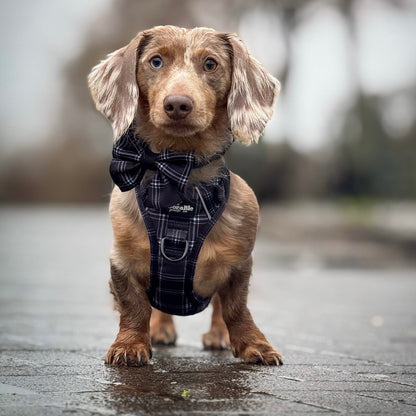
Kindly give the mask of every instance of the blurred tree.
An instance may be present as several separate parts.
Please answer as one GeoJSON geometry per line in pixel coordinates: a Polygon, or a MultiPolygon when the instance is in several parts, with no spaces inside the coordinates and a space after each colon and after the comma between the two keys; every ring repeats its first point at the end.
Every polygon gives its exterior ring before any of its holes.
{"type": "Polygon", "coordinates": [[[351,109],[341,132],[338,144],[335,149],[332,161],[332,171],[336,173],[329,181],[329,193],[337,196],[348,195],[354,197],[394,198],[416,198],[416,127],[415,123],[405,136],[400,138],[390,136],[383,124],[380,115],[380,98],[361,95],[356,105],[351,109]]]}
{"type": "MultiPolygon", "coordinates": [[[[211,26],[219,30],[237,31],[240,18],[256,9],[267,7],[267,12],[279,14],[284,28],[284,42],[286,46],[286,60],[277,75],[284,85],[291,68],[293,54],[292,33],[309,16],[305,11],[313,5],[319,5],[321,0],[262,0],[255,2],[247,0],[210,0],[209,8],[204,0],[155,0],[151,2],[132,0],[114,0],[107,11],[97,15],[95,22],[86,33],[84,46],[75,59],[65,66],[64,77],[66,81],[64,103],[57,119],[54,136],[26,152],[22,151],[3,161],[0,167],[0,200],[82,202],[106,201],[112,186],[108,173],[112,136],[109,124],[96,112],[89,94],[86,79],[91,68],[108,53],[126,44],[139,31],[156,25],[171,24],[188,27],[199,26],[211,26]]],[[[412,125],[401,136],[388,129],[383,118],[383,103],[387,96],[367,96],[359,91],[354,103],[347,112],[344,123],[331,151],[322,151],[315,154],[301,154],[290,146],[290,137],[282,144],[273,144],[270,139],[248,149],[235,144],[227,156],[229,166],[247,180],[261,200],[305,197],[340,196],[388,198],[416,198],[416,173],[414,157],[416,149],[416,133],[415,116],[412,125]]],[[[361,3],[357,0],[338,0],[335,4],[342,12],[349,25],[352,42],[350,60],[356,62],[354,42],[356,38],[356,9],[361,3]]],[[[396,0],[390,3],[403,8],[409,6],[405,0],[396,0]]],[[[416,100],[416,88],[405,92],[416,100]]]]}
{"type": "MultiPolygon", "coordinates": [[[[413,117],[413,124],[404,137],[389,134],[383,121],[382,104],[385,97],[381,96],[367,96],[364,92],[360,91],[352,108],[348,111],[329,164],[334,175],[328,175],[327,181],[328,185],[327,194],[334,196],[365,197],[382,199],[391,198],[405,199],[410,198],[416,198],[416,122],[416,117],[413,117]]],[[[359,8],[359,1],[340,0],[339,6],[349,24],[351,39],[357,44],[356,18],[359,8]]],[[[394,0],[388,3],[394,7],[405,10],[409,5],[405,0],[394,0]]],[[[355,54],[356,46],[351,49],[351,58],[355,65],[355,71],[358,72],[355,54]]],[[[401,90],[387,96],[390,101],[396,95],[401,95],[401,90]]],[[[416,98],[416,87],[406,92],[416,98]]]]}

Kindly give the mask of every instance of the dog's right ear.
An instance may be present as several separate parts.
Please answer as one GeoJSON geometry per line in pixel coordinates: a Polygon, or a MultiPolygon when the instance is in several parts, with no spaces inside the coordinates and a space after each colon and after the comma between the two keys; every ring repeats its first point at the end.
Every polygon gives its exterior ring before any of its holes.
{"type": "Polygon", "coordinates": [[[107,58],[94,67],[88,77],[88,84],[97,109],[106,116],[111,123],[114,134],[114,139],[117,140],[128,128],[133,121],[137,110],[139,94],[139,90],[136,78],[136,68],[138,49],[144,35],[141,31],[128,45],[109,54],[107,58]]]}

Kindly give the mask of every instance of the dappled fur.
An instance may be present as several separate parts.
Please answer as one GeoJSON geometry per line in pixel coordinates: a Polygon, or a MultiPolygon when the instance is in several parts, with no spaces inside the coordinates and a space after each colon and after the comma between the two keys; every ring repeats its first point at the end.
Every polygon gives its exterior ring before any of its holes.
{"type": "MultiPolygon", "coordinates": [[[[279,83],[250,55],[242,41],[234,34],[219,33],[207,28],[184,29],[171,26],[160,26],[140,33],[126,46],[114,52],[94,68],[89,77],[89,86],[97,108],[111,121],[116,141],[135,120],[136,132],[156,152],[166,149],[194,152],[197,158],[204,159],[227,148],[235,138],[246,144],[257,141],[272,114],[274,101],[279,91],[279,83]],[[164,103],[165,98],[173,95],[190,98],[192,109],[180,119],[170,117],[164,103]],[[151,67],[150,62],[155,55],[164,61],[160,68],[151,67]],[[205,66],[208,58],[217,64],[213,69],[205,66]]],[[[240,177],[231,172],[230,183],[230,196],[224,212],[207,237],[200,251],[194,277],[194,290],[200,297],[213,296],[213,316],[211,330],[202,338],[206,348],[223,348],[230,345],[234,355],[247,362],[274,365],[281,363],[280,354],[270,345],[254,323],[247,306],[248,285],[252,266],[251,254],[255,240],[258,222],[258,206],[254,193],[240,177]]],[[[120,330],[106,357],[106,362],[110,364],[139,365],[146,363],[151,358],[151,341],[168,344],[175,343],[176,333],[172,317],[151,308],[146,293],[150,278],[150,246],[146,228],[137,204],[134,190],[123,193],[115,186],[109,203],[114,235],[114,242],[111,254],[111,277],[110,285],[120,317],[120,330]]],[[[222,158],[193,171],[190,177],[188,187],[214,177],[223,164],[222,158]]]]}

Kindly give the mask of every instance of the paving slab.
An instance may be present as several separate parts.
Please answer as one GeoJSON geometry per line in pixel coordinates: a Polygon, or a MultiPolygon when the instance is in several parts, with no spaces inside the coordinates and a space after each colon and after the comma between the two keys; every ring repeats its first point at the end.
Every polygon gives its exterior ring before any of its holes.
{"type": "Polygon", "coordinates": [[[175,319],[179,336],[176,347],[156,347],[150,364],[141,368],[111,367],[104,365],[104,356],[117,331],[117,318],[108,289],[109,270],[107,257],[111,243],[111,230],[106,207],[2,207],[0,215],[0,415],[161,415],[289,415],[293,414],[416,415],[416,271],[412,266],[360,269],[356,267],[329,268],[314,260],[305,263],[304,251],[299,261],[280,263],[285,242],[261,233],[256,248],[249,304],[255,320],[272,343],[283,353],[285,364],[280,367],[265,367],[243,364],[228,351],[212,352],[202,350],[201,334],[209,328],[209,310],[191,317],[175,319]]]}

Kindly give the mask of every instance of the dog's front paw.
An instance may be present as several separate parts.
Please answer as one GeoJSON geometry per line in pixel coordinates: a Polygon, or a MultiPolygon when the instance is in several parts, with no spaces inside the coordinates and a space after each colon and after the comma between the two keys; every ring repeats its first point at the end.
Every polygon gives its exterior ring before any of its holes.
{"type": "Polygon", "coordinates": [[[235,356],[240,358],[246,363],[252,364],[269,365],[275,366],[283,364],[282,356],[267,342],[262,342],[264,341],[242,346],[239,348],[232,347],[232,351],[235,356]]]}
{"type": "Polygon", "coordinates": [[[152,356],[152,351],[150,345],[146,345],[143,343],[137,343],[127,344],[116,342],[114,342],[109,349],[106,356],[105,361],[106,364],[113,365],[141,366],[148,363],[148,362],[152,356]]]}

